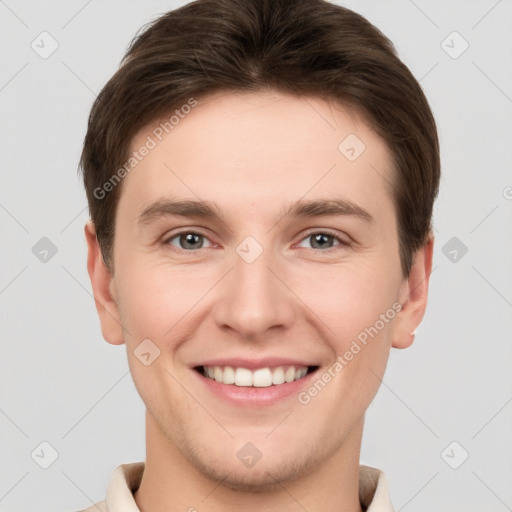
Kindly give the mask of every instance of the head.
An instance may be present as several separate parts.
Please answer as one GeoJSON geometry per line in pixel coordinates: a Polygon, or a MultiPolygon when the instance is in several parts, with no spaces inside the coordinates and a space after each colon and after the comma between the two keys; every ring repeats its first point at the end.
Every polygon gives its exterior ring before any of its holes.
{"type": "Polygon", "coordinates": [[[419,324],[425,311],[433,243],[431,220],[440,175],[439,150],[435,122],[421,87],[397,56],[390,41],[365,19],[350,10],[319,0],[289,2],[281,0],[200,0],[168,13],[146,27],[133,41],[120,67],[95,100],[80,161],[92,219],[85,228],[89,247],[88,264],[104,338],[112,344],[126,343],[131,371],[153,427],[183,459],[203,473],[237,488],[260,489],[309,470],[334,454],[362,423],[365,411],[376,393],[391,347],[404,348],[412,342],[411,331],[419,324]],[[292,395],[259,408],[247,407],[243,416],[231,401],[209,392],[199,371],[208,362],[267,359],[300,361],[311,368],[303,381],[299,379],[292,395]],[[248,469],[236,455],[248,441],[263,455],[258,465],[248,469]],[[150,365],[140,361],[140,351],[150,352],[150,365]]]}

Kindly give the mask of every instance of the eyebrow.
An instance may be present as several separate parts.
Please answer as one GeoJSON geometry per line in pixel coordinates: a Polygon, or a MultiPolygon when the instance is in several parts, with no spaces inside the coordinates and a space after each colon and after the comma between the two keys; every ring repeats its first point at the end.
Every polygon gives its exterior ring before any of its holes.
{"type": "MultiPolygon", "coordinates": [[[[182,200],[162,199],[151,204],[141,213],[138,219],[138,224],[145,225],[163,217],[172,216],[179,216],[203,219],[219,220],[226,224],[226,217],[215,203],[201,200],[182,200]]],[[[281,218],[288,217],[309,218],[332,215],[356,217],[368,223],[373,223],[374,219],[369,212],[351,201],[340,198],[330,199],[303,200],[301,199],[284,208],[281,218]]]]}

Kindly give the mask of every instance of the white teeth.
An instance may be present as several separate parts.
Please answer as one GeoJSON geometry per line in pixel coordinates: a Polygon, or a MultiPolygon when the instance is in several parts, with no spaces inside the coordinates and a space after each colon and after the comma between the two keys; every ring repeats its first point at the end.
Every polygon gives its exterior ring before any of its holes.
{"type": "Polygon", "coordinates": [[[285,376],[284,371],[282,367],[277,367],[272,373],[272,384],[275,385],[283,384],[285,381],[285,376]]]}
{"type": "Polygon", "coordinates": [[[242,387],[269,387],[273,385],[278,385],[291,382],[303,378],[307,373],[307,367],[296,367],[292,366],[286,367],[280,366],[272,369],[268,367],[261,368],[254,371],[241,367],[235,368],[228,366],[224,367],[218,366],[203,367],[203,372],[204,376],[221,383],[228,384],[232,384],[242,387]]]}
{"type": "MultiPolygon", "coordinates": [[[[253,376],[251,371],[247,369],[243,368],[237,368],[235,372],[235,385],[240,386],[252,386],[253,382],[253,376]]],[[[215,368],[219,368],[221,367],[217,367],[215,368]]]]}
{"type": "Polygon", "coordinates": [[[218,367],[214,367],[214,379],[218,382],[222,382],[223,380],[223,372],[221,368],[217,366],[218,367]]]}
{"type": "Polygon", "coordinates": [[[272,374],[269,368],[263,368],[257,370],[253,372],[253,376],[252,379],[254,387],[268,387],[272,385],[272,374]]]}
{"type": "Polygon", "coordinates": [[[295,370],[295,377],[294,375],[295,380],[297,380],[304,377],[305,376],[307,372],[307,368],[299,368],[295,370]]]}
{"type": "Polygon", "coordinates": [[[224,368],[223,379],[223,383],[228,384],[234,384],[235,382],[235,371],[232,367],[228,366],[224,368]]]}
{"type": "Polygon", "coordinates": [[[294,380],[295,376],[295,368],[292,366],[287,369],[285,373],[285,382],[291,382],[294,380]]]}

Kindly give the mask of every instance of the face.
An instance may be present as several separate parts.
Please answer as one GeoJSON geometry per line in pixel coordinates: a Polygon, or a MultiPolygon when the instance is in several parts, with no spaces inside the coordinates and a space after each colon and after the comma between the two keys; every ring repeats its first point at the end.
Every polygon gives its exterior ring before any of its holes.
{"type": "Polygon", "coordinates": [[[152,427],[187,464],[232,488],[261,489],[310,471],[341,450],[362,423],[364,413],[379,387],[391,346],[405,346],[421,312],[419,307],[399,307],[407,302],[410,283],[401,274],[396,216],[389,185],[393,178],[389,152],[382,139],[358,117],[322,99],[263,93],[221,93],[205,98],[160,142],[153,132],[159,121],[141,131],[133,141],[132,150],[142,147],[150,136],[157,143],[123,181],[115,227],[113,276],[105,273],[111,300],[101,316],[104,336],[112,343],[126,343],[133,380],[147,408],[152,427]]]}

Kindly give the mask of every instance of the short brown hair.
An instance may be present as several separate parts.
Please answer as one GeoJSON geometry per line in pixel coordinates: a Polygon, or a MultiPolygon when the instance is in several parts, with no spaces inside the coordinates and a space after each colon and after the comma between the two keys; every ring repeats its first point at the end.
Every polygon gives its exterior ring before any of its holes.
{"type": "Polygon", "coordinates": [[[111,266],[116,209],[122,186],[109,187],[108,194],[98,198],[98,193],[128,157],[133,138],[141,128],[189,101],[219,91],[254,91],[268,89],[299,96],[318,96],[354,108],[385,141],[391,153],[394,166],[393,181],[390,185],[396,210],[402,271],[405,278],[409,275],[415,252],[428,241],[434,201],[438,192],[440,176],[439,146],[435,121],[422,89],[407,67],[400,61],[390,40],[366,19],[352,11],[324,0],[198,0],[169,12],[147,25],[133,40],[118,70],[101,91],[92,107],[80,162],[90,210],[105,263],[111,266]]]}

